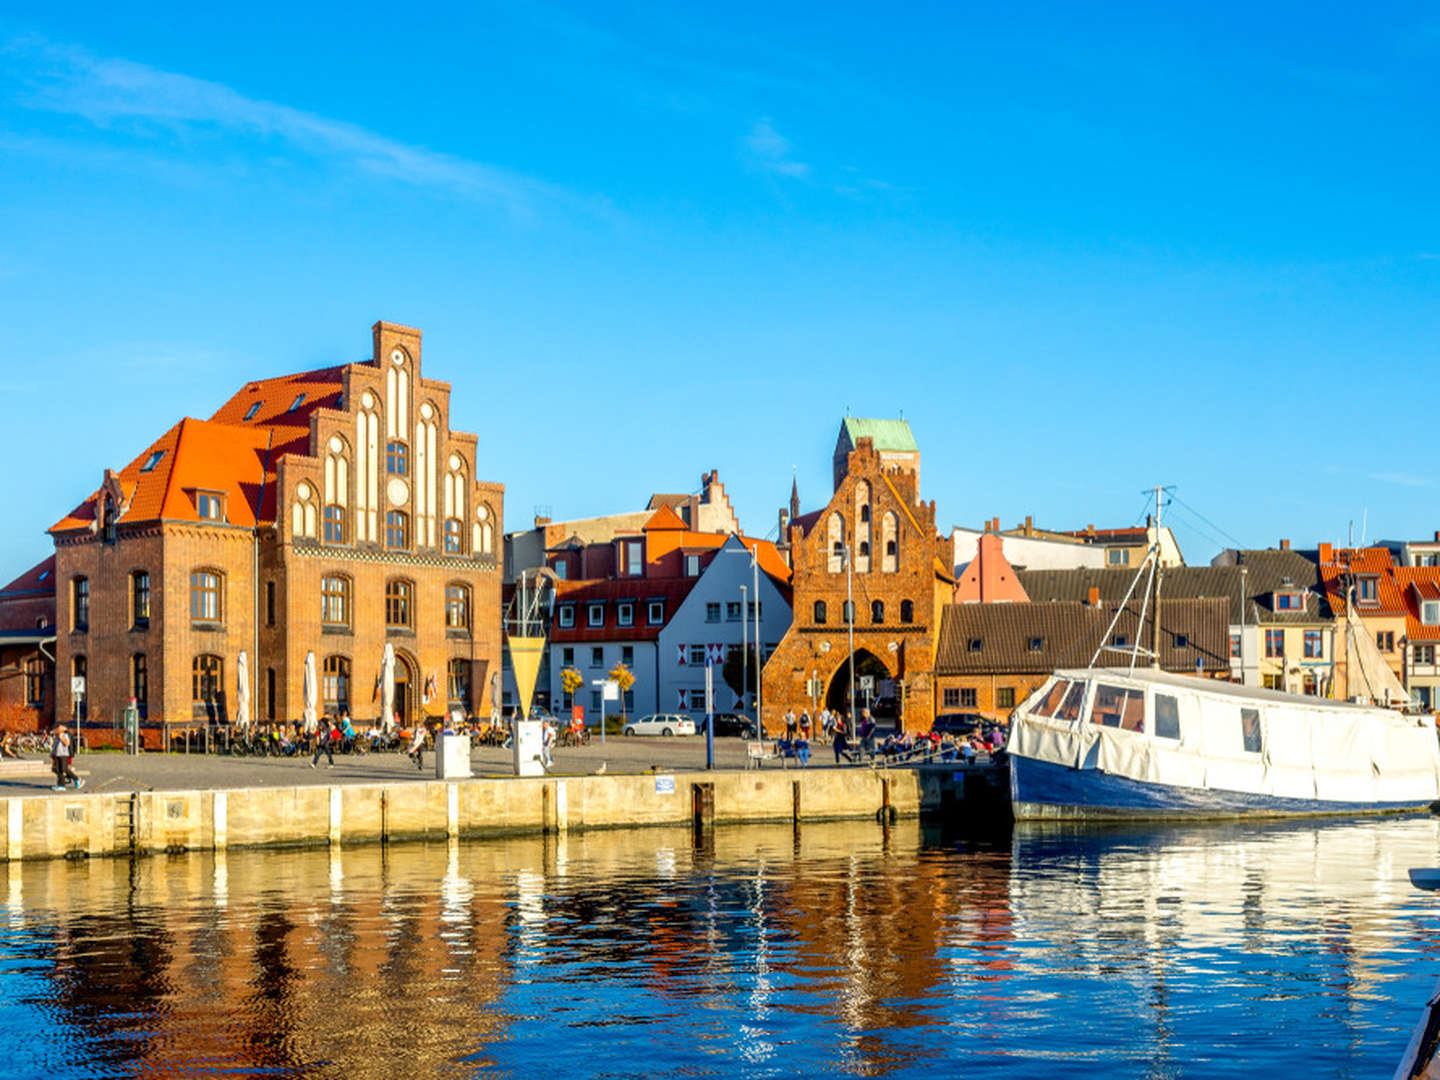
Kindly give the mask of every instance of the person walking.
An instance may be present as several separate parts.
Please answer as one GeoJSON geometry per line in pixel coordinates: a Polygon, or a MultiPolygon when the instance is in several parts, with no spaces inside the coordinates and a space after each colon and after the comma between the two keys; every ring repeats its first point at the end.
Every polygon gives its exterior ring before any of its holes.
{"type": "Polygon", "coordinates": [[[417,722],[412,733],[411,742],[406,754],[415,762],[418,770],[423,771],[423,753],[427,731],[423,723],[417,722]]]}
{"type": "Polygon", "coordinates": [[[57,724],[54,730],[51,742],[52,769],[56,776],[56,784],[52,790],[59,791],[65,790],[67,783],[77,789],[84,787],[84,781],[76,775],[71,767],[71,761],[73,754],[73,744],[65,724],[57,724]]]}
{"type": "Polygon", "coordinates": [[[315,746],[310,765],[312,769],[316,768],[321,754],[325,754],[328,760],[327,768],[334,768],[333,752],[334,730],[330,717],[323,717],[315,736],[315,746]]]}
{"type": "Polygon", "coordinates": [[[542,747],[541,762],[546,769],[553,767],[553,758],[552,753],[556,738],[556,729],[548,720],[542,723],[542,738],[541,743],[542,747]]]}
{"type": "Polygon", "coordinates": [[[837,723],[834,728],[833,745],[836,766],[841,764],[843,758],[848,757],[848,743],[843,723],[837,723]]]}

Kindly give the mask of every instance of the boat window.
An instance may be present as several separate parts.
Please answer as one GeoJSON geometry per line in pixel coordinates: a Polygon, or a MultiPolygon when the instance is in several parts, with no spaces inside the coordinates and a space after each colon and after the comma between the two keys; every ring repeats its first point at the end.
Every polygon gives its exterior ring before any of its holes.
{"type": "Polygon", "coordinates": [[[1060,705],[1070,684],[1068,680],[1061,679],[1055,682],[1050,688],[1043,699],[1035,709],[1033,714],[1043,717],[1052,717],[1060,705]]]}
{"type": "Polygon", "coordinates": [[[1072,682],[1063,702],[1055,714],[1057,719],[1072,721],[1079,717],[1086,687],[1085,682],[1072,682]]]}
{"type": "Polygon", "coordinates": [[[1093,723],[1135,732],[1144,732],[1144,698],[1143,691],[1098,683],[1092,713],[1093,723]]]}
{"type": "Polygon", "coordinates": [[[1155,722],[1154,733],[1157,738],[1180,739],[1180,729],[1177,698],[1157,693],[1154,698],[1154,710],[1155,722]]]}
{"type": "Polygon", "coordinates": [[[1262,748],[1261,732],[1259,710],[1251,708],[1241,708],[1241,721],[1244,749],[1248,753],[1260,753],[1262,748]]]}

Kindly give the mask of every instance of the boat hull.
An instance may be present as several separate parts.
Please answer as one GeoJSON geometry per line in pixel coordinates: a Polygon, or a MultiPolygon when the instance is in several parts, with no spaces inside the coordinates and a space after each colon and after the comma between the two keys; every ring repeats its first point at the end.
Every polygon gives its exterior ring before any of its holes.
{"type": "Polygon", "coordinates": [[[1291,798],[1243,792],[1186,787],[1135,780],[1094,769],[1081,769],[1013,754],[1009,758],[1012,812],[1016,820],[1211,820],[1244,817],[1291,817],[1397,813],[1424,810],[1431,806],[1431,799],[1367,803],[1291,798]]]}

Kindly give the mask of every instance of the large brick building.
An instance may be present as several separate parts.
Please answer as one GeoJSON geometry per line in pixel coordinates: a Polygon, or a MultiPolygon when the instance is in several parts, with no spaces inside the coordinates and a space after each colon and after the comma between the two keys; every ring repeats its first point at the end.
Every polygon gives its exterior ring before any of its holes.
{"type": "MultiPolygon", "coordinates": [[[[846,584],[853,593],[854,664],[857,675],[874,677],[877,695],[884,684],[894,688],[898,725],[927,731],[933,715],[933,661],[939,609],[950,600],[954,585],[950,545],[935,534],[935,504],[918,498],[919,452],[906,422],[848,418],[842,423],[835,454],[835,491],[824,509],[794,517],[788,535],[792,566],[793,616],[791,627],[763,669],[762,692],[766,727],[772,730],[785,710],[815,709],[819,704],[849,711],[850,656],[846,584]]],[[[857,693],[857,710],[864,699],[857,693]]]]}
{"type": "Polygon", "coordinates": [[[486,712],[500,657],[500,567],[503,486],[479,479],[475,436],[450,429],[450,384],[422,377],[420,331],[382,321],[373,327],[373,355],[367,361],[248,383],[208,420],[182,419],[118,473],[106,470],[101,488],[50,529],[55,542],[57,713],[81,717],[93,740],[103,740],[133,698],[153,744],[162,725],[234,716],[238,654],[247,653],[252,718],[282,720],[300,717],[305,654],[315,652],[322,712],[347,707],[360,721],[377,716],[374,689],[387,642],[396,652],[396,709],[403,724],[457,706],[486,712]]]}

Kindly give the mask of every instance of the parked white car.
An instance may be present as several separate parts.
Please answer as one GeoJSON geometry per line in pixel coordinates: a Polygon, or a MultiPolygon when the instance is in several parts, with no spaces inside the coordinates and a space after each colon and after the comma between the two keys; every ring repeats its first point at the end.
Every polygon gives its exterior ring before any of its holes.
{"type": "Polygon", "coordinates": [[[625,736],[648,735],[670,736],[675,735],[696,735],[696,725],[689,716],[682,714],[652,714],[634,720],[626,724],[622,731],[625,736]]]}

